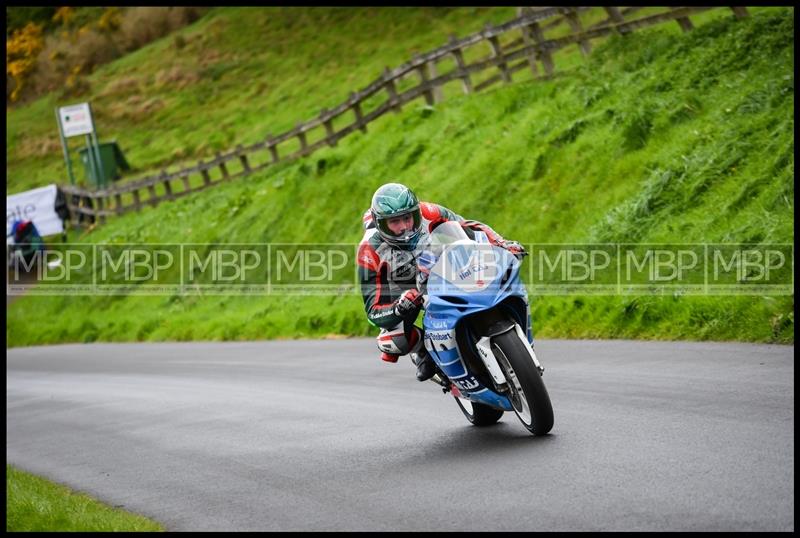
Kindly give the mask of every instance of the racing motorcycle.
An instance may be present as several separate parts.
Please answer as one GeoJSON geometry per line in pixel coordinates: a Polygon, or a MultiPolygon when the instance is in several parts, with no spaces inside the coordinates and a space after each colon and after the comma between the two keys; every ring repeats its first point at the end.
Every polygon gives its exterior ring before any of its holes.
{"type": "Polygon", "coordinates": [[[491,245],[483,232],[469,230],[472,237],[456,222],[444,222],[433,230],[418,259],[418,267],[424,299],[424,317],[425,345],[437,366],[437,372],[431,380],[450,393],[469,422],[476,426],[486,426],[496,423],[506,411],[513,411],[525,427],[534,435],[545,435],[551,430],[554,420],[551,402],[542,378],[544,370],[534,352],[527,292],[519,276],[521,261],[504,249],[491,245]]]}

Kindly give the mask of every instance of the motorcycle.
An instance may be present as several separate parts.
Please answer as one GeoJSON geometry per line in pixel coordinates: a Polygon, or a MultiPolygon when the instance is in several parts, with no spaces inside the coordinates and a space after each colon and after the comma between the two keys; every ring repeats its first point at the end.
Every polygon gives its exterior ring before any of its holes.
{"type": "Polygon", "coordinates": [[[551,402],[542,378],[544,370],[534,352],[527,292],[519,276],[521,263],[514,255],[499,247],[491,245],[483,232],[470,230],[471,238],[457,222],[444,222],[432,231],[418,258],[419,286],[423,293],[425,313],[423,319],[425,346],[436,364],[438,370],[431,380],[441,386],[444,393],[450,393],[469,422],[476,426],[486,426],[496,423],[506,411],[513,411],[528,431],[535,435],[545,435],[551,430],[554,420],[551,402]]]}

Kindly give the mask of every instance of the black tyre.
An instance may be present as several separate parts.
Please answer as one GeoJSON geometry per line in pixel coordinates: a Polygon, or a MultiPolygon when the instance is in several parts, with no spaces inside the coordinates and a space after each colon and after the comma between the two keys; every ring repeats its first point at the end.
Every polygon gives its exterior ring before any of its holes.
{"type": "Polygon", "coordinates": [[[508,382],[509,388],[509,394],[515,413],[526,428],[535,435],[543,435],[548,433],[552,428],[554,420],[552,407],[549,396],[540,374],[524,344],[520,340],[515,331],[508,331],[493,338],[493,348],[499,364],[508,382]]]}
{"type": "Polygon", "coordinates": [[[476,426],[486,426],[494,424],[499,420],[504,413],[504,411],[486,405],[455,397],[454,398],[459,407],[469,422],[476,426]]]}

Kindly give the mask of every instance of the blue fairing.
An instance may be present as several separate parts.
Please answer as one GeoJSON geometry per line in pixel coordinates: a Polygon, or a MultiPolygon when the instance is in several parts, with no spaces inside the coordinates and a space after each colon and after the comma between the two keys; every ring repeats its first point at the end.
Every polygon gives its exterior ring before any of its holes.
{"type": "MultiPolygon", "coordinates": [[[[437,364],[464,396],[473,401],[510,411],[512,407],[508,398],[483,385],[468,369],[460,354],[456,341],[455,328],[459,321],[466,316],[490,309],[512,297],[519,297],[527,305],[527,296],[525,288],[519,277],[520,261],[503,249],[482,244],[483,256],[475,258],[476,244],[453,245],[442,255],[430,272],[427,283],[428,291],[428,301],[423,321],[426,337],[426,346],[437,364]]],[[[528,313],[517,314],[528,335],[531,342],[530,321],[528,313]]]]}

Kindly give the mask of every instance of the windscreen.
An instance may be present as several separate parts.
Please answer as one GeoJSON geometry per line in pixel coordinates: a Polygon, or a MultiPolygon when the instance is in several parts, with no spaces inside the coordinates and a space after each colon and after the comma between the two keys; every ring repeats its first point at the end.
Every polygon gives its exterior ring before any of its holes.
{"type": "Polygon", "coordinates": [[[473,292],[485,289],[497,276],[500,271],[505,269],[504,257],[499,258],[492,245],[485,243],[481,244],[471,240],[458,222],[446,222],[441,224],[431,232],[418,258],[418,283],[422,290],[425,283],[427,292],[435,291],[430,287],[429,277],[435,272],[440,278],[439,282],[447,282],[463,291],[473,292]],[[497,265],[502,264],[502,268],[497,265]]]}
{"type": "Polygon", "coordinates": [[[469,241],[469,238],[459,223],[450,221],[439,224],[427,237],[423,244],[421,244],[421,252],[417,261],[419,272],[424,276],[430,271],[448,246],[452,245],[460,241],[469,241]]]}

